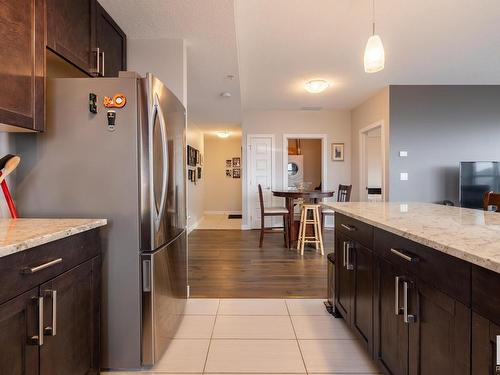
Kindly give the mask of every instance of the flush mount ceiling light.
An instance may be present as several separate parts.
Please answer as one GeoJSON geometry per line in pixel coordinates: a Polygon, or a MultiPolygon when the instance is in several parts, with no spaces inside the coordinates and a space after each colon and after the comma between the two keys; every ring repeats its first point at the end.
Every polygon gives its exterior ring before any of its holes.
{"type": "Polygon", "coordinates": [[[231,134],[227,131],[220,131],[216,133],[219,138],[228,138],[230,135],[231,134]]]}
{"type": "Polygon", "coordinates": [[[326,80],[318,79],[314,79],[316,80],[311,80],[305,83],[305,89],[310,93],[317,94],[315,93],[320,93],[327,89],[330,85],[326,80]]]}
{"type": "Polygon", "coordinates": [[[222,97],[225,98],[229,98],[233,95],[229,92],[223,92],[219,95],[222,97]]]}
{"type": "Polygon", "coordinates": [[[375,0],[373,0],[372,5],[372,34],[369,38],[366,45],[364,55],[364,68],[366,73],[375,73],[380,71],[384,69],[385,63],[385,53],[382,41],[379,35],[375,34],[375,0]]]}

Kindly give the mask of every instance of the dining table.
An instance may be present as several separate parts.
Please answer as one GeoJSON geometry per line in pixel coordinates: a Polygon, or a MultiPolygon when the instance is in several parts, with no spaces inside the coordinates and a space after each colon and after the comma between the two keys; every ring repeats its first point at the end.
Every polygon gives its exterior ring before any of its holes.
{"type": "Polygon", "coordinates": [[[304,201],[311,202],[315,204],[319,203],[319,201],[325,198],[333,197],[335,191],[311,190],[272,190],[273,195],[277,197],[281,197],[285,198],[286,207],[289,213],[288,218],[289,221],[288,226],[288,243],[290,248],[292,248],[292,243],[297,241],[297,235],[295,230],[294,219],[294,204],[297,199],[304,199],[304,201]]]}

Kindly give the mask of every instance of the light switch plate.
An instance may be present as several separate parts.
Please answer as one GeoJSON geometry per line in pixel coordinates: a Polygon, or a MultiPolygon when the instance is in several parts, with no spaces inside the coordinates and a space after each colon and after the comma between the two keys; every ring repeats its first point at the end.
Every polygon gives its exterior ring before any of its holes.
{"type": "Polygon", "coordinates": [[[406,172],[401,172],[400,175],[400,180],[403,181],[407,181],[408,179],[408,173],[406,172]]]}
{"type": "Polygon", "coordinates": [[[406,157],[408,156],[408,152],[406,151],[399,151],[399,156],[402,157],[406,157]]]}

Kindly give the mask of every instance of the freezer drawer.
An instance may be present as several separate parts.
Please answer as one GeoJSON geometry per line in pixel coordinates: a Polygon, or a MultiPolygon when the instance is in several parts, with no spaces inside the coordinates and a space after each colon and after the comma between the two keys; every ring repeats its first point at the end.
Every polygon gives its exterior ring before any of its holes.
{"type": "Polygon", "coordinates": [[[154,252],[141,254],[142,296],[142,366],[153,366],[166,349],[177,330],[181,320],[187,297],[187,262],[186,258],[187,252],[186,235],[183,231],[174,241],[154,252]]]}

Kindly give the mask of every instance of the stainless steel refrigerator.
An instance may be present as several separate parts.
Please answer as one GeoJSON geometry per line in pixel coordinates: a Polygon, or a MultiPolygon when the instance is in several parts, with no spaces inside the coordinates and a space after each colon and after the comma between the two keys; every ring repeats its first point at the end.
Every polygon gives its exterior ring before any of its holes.
{"type": "Polygon", "coordinates": [[[24,159],[16,177],[16,201],[21,217],[100,217],[110,219],[103,233],[103,262],[101,330],[101,367],[112,369],[132,369],[153,365],[166,349],[179,324],[187,296],[187,278],[185,144],[186,113],[182,104],[162,82],[150,74],[143,78],[127,71],[118,78],[66,78],[47,80],[47,131],[43,134],[27,134],[16,137],[16,150],[24,159]],[[116,95],[122,98],[111,103],[117,108],[104,108],[103,101],[105,96],[112,98],[116,95]]]}

